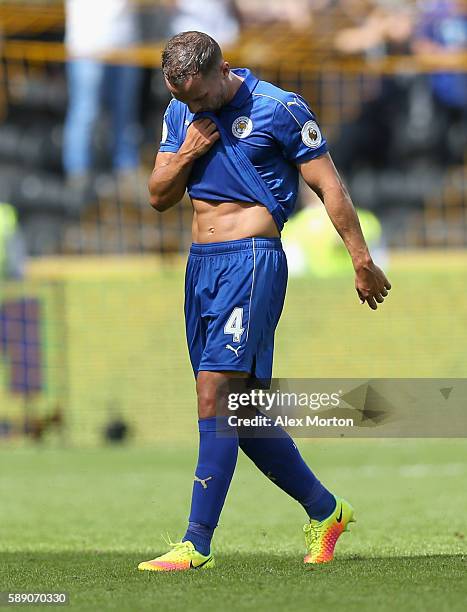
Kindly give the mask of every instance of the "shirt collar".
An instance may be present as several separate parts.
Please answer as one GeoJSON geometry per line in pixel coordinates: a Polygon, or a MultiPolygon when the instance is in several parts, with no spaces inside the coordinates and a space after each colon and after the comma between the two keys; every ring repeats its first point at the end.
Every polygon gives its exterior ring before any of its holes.
{"type": "Polygon", "coordinates": [[[238,76],[244,79],[243,82],[230,102],[224,108],[241,108],[250,96],[257,85],[259,81],[259,79],[253,75],[249,69],[243,68],[236,68],[231,71],[238,76]]]}

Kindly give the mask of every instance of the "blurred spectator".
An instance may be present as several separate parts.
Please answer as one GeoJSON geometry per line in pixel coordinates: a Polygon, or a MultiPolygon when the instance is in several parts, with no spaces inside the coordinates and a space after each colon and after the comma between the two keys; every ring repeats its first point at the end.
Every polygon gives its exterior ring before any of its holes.
{"type": "MultiPolygon", "coordinates": [[[[352,263],[344,246],[333,226],[320,199],[308,190],[304,195],[306,202],[305,207],[297,212],[285,225],[282,239],[287,258],[290,277],[311,276],[323,278],[330,278],[348,275],[352,268],[352,263]]],[[[363,233],[377,264],[386,266],[388,259],[382,236],[382,227],[377,217],[369,210],[358,208],[357,210],[363,233]]]]}
{"type": "Polygon", "coordinates": [[[66,32],[65,41],[69,59],[67,67],[69,91],[69,105],[64,134],[63,164],[68,176],[77,179],[85,177],[92,168],[92,145],[93,129],[101,108],[103,97],[111,110],[113,166],[117,172],[133,171],[139,164],[138,139],[138,117],[140,102],[142,72],[139,67],[127,65],[108,65],[101,60],[110,52],[123,49],[136,43],[139,38],[137,20],[129,0],[66,0],[66,32]]]}
{"type": "Polygon", "coordinates": [[[335,49],[344,54],[364,54],[368,56],[378,56],[392,54],[408,53],[410,49],[409,43],[413,27],[413,8],[401,0],[373,0],[372,2],[353,0],[349,2],[341,2],[340,7],[345,15],[356,24],[342,29],[335,35],[335,49]]]}
{"type": "Polygon", "coordinates": [[[213,37],[221,46],[234,44],[238,37],[240,29],[236,0],[173,0],[174,5],[173,7],[174,11],[171,26],[171,36],[181,32],[194,30],[206,33],[213,37]]]}
{"type": "MultiPolygon", "coordinates": [[[[292,27],[296,29],[303,29],[311,26],[312,18],[312,9],[315,9],[315,0],[268,0],[268,3],[261,0],[236,0],[242,16],[242,21],[245,25],[266,24],[277,22],[287,23],[292,27]]],[[[323,0],[320,0],[316,9],[323,9],[323,0]]]]}
{"type": "Polygon", "coordinates": [[[24,274],[25,258],[25,247],[17,222],[17,217],[15,209],[9,204],[0,201],[0,281],[3,279],[18,279],[22,278],[24,274]]]}
{"type": "MultiPolygon", "coordinates": [[[[458,2],[451,0],[420,1],[419,15],[413,46],[415,52],[421,54],[443,55],[465,51],[467,47],[467,15],[458,2]]],[[[465,113],[467,109],[467,73],[464,65],[464,72],[437,73],[430,76],[433,94],[437,102],[448,108],[461,110],[465,113]]]]}

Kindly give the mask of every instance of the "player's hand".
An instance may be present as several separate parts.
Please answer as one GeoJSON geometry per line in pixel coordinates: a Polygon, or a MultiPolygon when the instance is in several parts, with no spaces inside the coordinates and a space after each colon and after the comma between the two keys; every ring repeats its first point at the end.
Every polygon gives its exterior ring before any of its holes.
{"type": "Polygon", "coordinates": [[[391,289],[391,285],[382,270],[372,262],[356,269],[355,285],[361,304],[367,302],[369,307],[375,311],[377,308],[377,303],[381,304],[388,295],[388,291],[391,289]]]}
{"type": "Polygon", "coordinates": [[[186,138],[182,146],[183,151],[195,160],[206,153],[220,137],[220,135],[214,122],[208,118],[203,118],[195,121],[188,127],[186,138]]]}

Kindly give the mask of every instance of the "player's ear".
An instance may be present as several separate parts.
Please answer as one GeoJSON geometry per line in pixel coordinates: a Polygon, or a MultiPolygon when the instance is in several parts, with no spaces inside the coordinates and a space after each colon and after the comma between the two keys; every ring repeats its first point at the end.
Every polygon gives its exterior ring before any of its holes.
{"type": "Polygon", "coordinates": [[[225,78],[228,77],[228,76],[230,72],[230,64],[226,61],[224,60],[221,66],[221,72],[222,74],[225,78]]]}

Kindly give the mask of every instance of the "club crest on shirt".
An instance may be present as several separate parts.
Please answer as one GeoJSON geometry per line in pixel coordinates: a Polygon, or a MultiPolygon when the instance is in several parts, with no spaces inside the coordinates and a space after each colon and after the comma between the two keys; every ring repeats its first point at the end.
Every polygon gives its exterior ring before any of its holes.
{"type": "Polygon", "coordinates": [[[306,122],[302,129],[301,134],[303,143],[308,147],[313,149],[317,148],[321,145],[322,141],[322,136],[319,127],[315,121],[311,120],[306,122]]]}
{"type": "Polygon", "coordinates": [[[250,118],[245,116],[241,116],[234,121],[232,125],[232,132],[234,136],[240,139],[245,138],[250,135],[253,129],[253,123],[250,118]]]}

